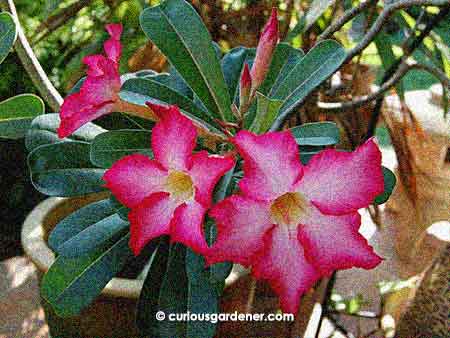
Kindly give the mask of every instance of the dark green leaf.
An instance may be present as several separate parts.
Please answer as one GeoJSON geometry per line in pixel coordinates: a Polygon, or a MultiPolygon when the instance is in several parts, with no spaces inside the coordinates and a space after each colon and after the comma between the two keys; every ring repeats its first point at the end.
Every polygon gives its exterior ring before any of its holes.
{"type": "Polygon", "coordinates": [[[1,64],[9,53],[14,44],[17,37],[17,31],[15,23],[13,18],[11,14],[3,11],[0,15],[0,62],[1,64]]]}
{"type": "Polygon", "coordinates": [[[67,241],[58,246],[57,250],[58,254],[68,257],[72,257],[81,256],[95,250],[96,248],[104,246],[105,243],[112,242],[129,229],[129,223],[125,221],[117,214],[113,214],[89,226],[67,241]]]}
{"type": "Polygon", "coordinates": [[[213,127],[214,123],[211,117],[203,110],[196,105],[192,100],[171,88],[161,83],[148,78],[137,78],[126,81],[122,86],[120,94],[122,99],[140,105],[145,105],[145,102],[150,101],[160,101],[168,104],[172,104],[176,105],[190,117],[194,119],[203,125],[208,129],[215,132],[220,132],[215,128],[213,127]]]}
{"type": "Polygon", "coordinates": [[[62,317],[67,317],[79,314],[82,309],[88,305],[98,296],[109,281],[122,269],[125,264],[133,255],[128,246],[129,234],[115,243],[111,243],[109,247],[102,247],[95,250],[84,255],[76,257],[69,257],[59,256],[45,275],[42,281],[41,288],[41,295],[53,308],[58,315],[62,317]]]}
{"type": "Polygon", "coordinates": [[[153,154],[150,148],[151,140],[151,132],[144,130],[115,130],[99,134],[92,142],[90,148],[90,158],[92,163],[97,166],[103,168],[110,168],[114,162],[128,155],[139,153],[152,158],[153,154]]]}
{"type": "Polygon", "coordinates": [[[104,191],[104,182],[102,178],[105,170],[94,168],[90,161],[89,156],[90,147],[89,143],[74,141],[72,142],[64,142],[41,146],[37,148],[28,155],[28,164],[30,169],[32,182],[36,189],[47,195],[64,197],[71,196],[78,196],[90,193],[104,191]]]}
{"type": "Polygon", "coordinates": [[[139,329],[144,333],[153,337],[158,335],[158,331],[159,323],[156,319],[156,314],[159,309],[159,296],[167,266],[169,255],[169,245],[167,240],[162,239],[153,254],[150,261],[150,267],[144,282],[137,307],[136,318],[136,323],[139,329]]]}
{"type": "Polygon", "coordinates": [[[92,203],[84,207],[77,210],[59,222],[50,234],[48,241],[49,247],[56,252],[58,247],[91,225],[100,221],[116,213],[116,209],[112,205],[111,201],[107,199],[92,203]]]}
{"type": "Polygon", "coordinates": [[[333,145],[339,143],[340,138],[339,129],[335,123],[331,122],[316,122],[314,123],[307,123],[290,129],[296,140],[298,145],[311,146],[324,146],[333,145]]]}
{"type": "MultiPolygon", "coordinates": [[[[205,314],[218,313],[218,299],[219,295],[216,286],[210,282],[208,271],[205,268],[205,261],[203,257],[195,253],[188,248],[186,254],[186,271],[188,279],[188,296],[187,311],[194,314],[205,314]]],[[[187,328],[186,337],[199,338],[205,338],[214,337],[216,326],[216,324],[208,321],[189,321],[187,324],[187,328]]]]}
{"type": "Polygon", "coordinates": [[[210,35],[194,8],[188,2],[181,0],[168,0],[157,6],[148,8],[142,12],[140,19],[141,25],[145,33],[166,56],[186,82],[209,110],[215,117],[227,120],[232,120],[233,116],[230,108],[231,102],[217,56],[212,44],[210,35]]]}
{"type": "Polygon", "coordinates": [[[45,113],[45,107],[43,101],[38,97],[32,94],[23,94],[8,99],[0,103],[0,137],[17,139],[23,137],[28,129],[34,117],[45,113]]]}
{"type": "Polygon", "coordinates": [[[277,100],[271,99],[267,97],[260,93],[257,93],[257,109],[256,114],[251,127],[250,128],[251,131],[256,133],[261,134],[265,132],[270,128],[276,117],[282,104],[282,100],[277,100]]]}
{"type": "Polygon", "coordinates": [[[76,131],[68,138],[60,139],[57,134],[57,129],[60,123],[60,119],[58,114],[54,113],[55,114],[46,114],[36,117],[32,122],[30,128],[27,132],[25,140],[25,144],[28,151],[32,151],[39,146],[57,143],[64,141],[68,142],[74,140],[79,141],[90,142],[98,135],[106,131],[106,130],[92,123],[87,123],[76,131]]]}
{"type": "Polygon", "coordinates": [[[374,204],[382,204],[386,202],[389,198],[392,193],[394,188],[396,184],[396,177],[394,173],[386,167],[382,167],[383,171],[384,181],[384,192],[376,197],[374,201],[374,204]]]}
{"type": "Polygon", "coordinates": [[[346,52],[340,44],[333,40],[325,40],[316,45],[309,53],[302,58],[292,70],[281,85],[277,89],[271,98],[283,100],[283,106],[281,107],[280,114],[271,129],[272,130],[278,129],[285,118],[297,105],[301,103],[306,96],[337,70],[344,60],[346,56],[346,52]]]}
{"type": "Polygon", "coordinates": [[[180,321],[169,321],[168,318],[169,314],[185,313],[187,309],[188,285],[188,281],[185,268],[186,248],[180,244],[172,244],[171,246],[168,264],[164,279],[161,288],[159,298],[159,304],[158,308],[166,314],[166,319],[159,322],[159,337],[186,337],[186,322],[180,321]]]}
{"type": "Polygon", "coordinates": [[[227,84],[230,96],[233,100],[239,96],[239,84],[241,73],[245,63],[251,64],[256,54],[256,49],[252,48],[238,47],[231,50],[222,58],[221,63],[222,70],[224,75],[226,84],[227,84]]]}

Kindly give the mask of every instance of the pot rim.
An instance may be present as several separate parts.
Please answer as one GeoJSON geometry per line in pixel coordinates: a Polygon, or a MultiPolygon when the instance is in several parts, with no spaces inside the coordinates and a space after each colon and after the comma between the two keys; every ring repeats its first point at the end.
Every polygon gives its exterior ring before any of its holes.
{"type": "MultiPolygon", "coordinates": [[[[53,209],[71,199],[69,198],[53,197],[49,197],[35,206],[27,216],[23,224],[21,232],[21,243],[25,253],[42,273],[46,273],[55,260],[55,253],[49,247],[45,239],[45,233],[43,225],[47,214],[53,209]]],[[[131,279],[125,278],[114,277],[108,283],[102,291],[101,295],[113,297],[121,297],[125,298],[138,299],[143,286],[144,280],[131,279]]],[[[230,275],[226,280],[226,287],[231,286],[238,278],[247,273],[238,268],[236,271],[234,268],[230,275]]]]}

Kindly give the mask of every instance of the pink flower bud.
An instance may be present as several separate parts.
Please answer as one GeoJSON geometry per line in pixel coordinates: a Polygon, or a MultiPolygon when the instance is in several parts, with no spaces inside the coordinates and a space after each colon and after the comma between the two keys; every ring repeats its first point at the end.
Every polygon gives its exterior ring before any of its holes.
{"type": "Polygon", "coordinates": [[[248,64],[245,64],[244,67],[241,77],[240,82],[240,106],[242,107],[247,105],[250,95],[251,88],[252,84],[252,79],[250,74],[250,70],[248,64]]]}
{"type": "Polygon", "coordinates": [[[279,36],[278,28],[277,9],[273,7],[271,16],[262,33],[257,48],[255,60],[251,71],[252,85],[252,89],[255,90],[262,84],[265,78],[269,68],[272,58],[274,50],[278,42],[279,36]]]}

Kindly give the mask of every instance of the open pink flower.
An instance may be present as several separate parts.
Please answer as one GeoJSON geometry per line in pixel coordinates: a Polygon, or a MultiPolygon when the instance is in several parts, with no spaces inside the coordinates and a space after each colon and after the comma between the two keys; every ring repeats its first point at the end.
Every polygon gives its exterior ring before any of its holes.
{"type": "Polygon", "coordinates": [[[312,286],[319,278],[336,270],[354,267],[373,268],[381,262],[381,258],[375,254],[367,242],[358,232],[361,219],[357,210],[367,206],[383,191],[383,180],[380,151],[374,141],[370,140],[350,154],[332,150],[326,150],[314,156],[306,167],[299,162],[297,143],[289,131],[268,133],[260,136],[241,130],[233,140],[244,161],[244,176],[239,185],[242,194],[231,196],[214,206],[209,214],[216,220],[218,228],[218,239],[206,254],[208,264],[230,260],[251,267],[255,278],[266,279],[280,298],[282,311],[296,313],[298,308],[300,296],[312,286]]]}
{"type": "Polygon", "coordinates": [[[111,38],[104,43],[104,49],[107,56],[99,55],[93,55],[85,57],[82,61],[88,66],[87,77],[79,92],[69,95],[64,101],[60,111],[61,124],[58,129],[58,134],[60,138],[67,137],[84,124],[104,115],[118,110],[116,104],[119,100],[119,93],[121,85],[119,70],[119,63],[122,49],[120,39],[122,32],[122,24],[108,24],[106,29],[111,38]]]}
{"type": "Polygon", "coordinates": [[[203,234],[203,221],[206,210],[211,206],[212,192],[220,177],[232,168],[234,164],[234,159],[217,156],[209,156],[205,150],[192,154],[196,143],[197,130],[190,120],[182,115],[177,107],[173,106],[166,107],[148,103],[161,120],[153,127],[151,144],[154,155],[154,160],[139,154],[127,156],[118,161],[105,173],[104,178],[106,185],[120,202],[131,209],[129,216],[131,232],[130,247],[137,256],[142,249],[150,240],[161,235],[170,235],[172,241],[182,243],[201,254],[207,247],[203,234]]]}

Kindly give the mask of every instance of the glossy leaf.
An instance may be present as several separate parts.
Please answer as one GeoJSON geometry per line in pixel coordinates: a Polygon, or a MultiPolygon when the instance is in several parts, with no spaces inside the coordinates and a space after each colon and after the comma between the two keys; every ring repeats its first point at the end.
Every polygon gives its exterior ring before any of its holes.
{"type": "Polygon", "coordinates": [[[52,250],[57,251],[57,248],[84,230],[91,225],[96,223],[116,213],[116,210],[109,199],[107,199],[89,204],[77,210],[59,222],[51,232],[48,241],[48,245],[52,250]]]}
{"type": "Polygon", "coordinates": [[[133,255],[128,245],[129,235],[126,235],[116,242],[110,244],[106,247],[102,247],[83,255],[75,257],[67,257],[60,255],[53,264],[43,278],[41,286],[41,295],[52,307],[58,316],[65,317],[73,316],[79,314],[82,309],[88,305],[98,296],[109,281],[122,269],[125,264],[133,255]]]}
{"type": "Polygon", "coordinates": [[[186,337],[186,322],[180,321],[169,321],[168,314],[185,313],[187,309],[188,287],[188,281],[185,268],[186,248],[180,244],[171,244],[168,265],[159,295],[159,302],[158,309],[166,314],[166,319],[159,322],[159,327],[158,331],[160,337],[186,337]]]}
{"type": "Polygon", "coordinates": [[[8,99],[4,101],[0,102],[0,137],[16,139],[24,137],[34,117],[45,113],[45,107],[43,101],[38,97],[32,94],[23,94],[8,99]]]}
{"type": "Polygon", "coordinates": [[[272,130],[278,129],[287,115],[301,103],[305,97],[338,69],[346,57],[346,52],[340,44],[332,40],[325,40],[316,45],[313,49],[300,60],[292,70],[283,82],[271,96],[271,98],[283,100],[283,104],[279,115],[271,129],[272,130]]]}
{"type": "Polygon", "coordinates": [[[150,267],[144,282],[137,306],[136,319],[137,327],[145,334],[158,337],[158,327],[159,323],[156,319],[156,314],[159,309],[159,296],[167,266],[169,255],[169,245],[168,240],[162,239],[153,254],[150,260],[150,267]]]}
{"type": "Polygon", "coordinates": [[[94,168],[90,161],[89,156],[90,147],[89,143],[75,141],[71,142],[64,142],[41,146],[37,148],[28,155],[28,164],[30,169],[32,182],[37,190],[47,195],[64,197],[73,196],[78,196],[90,193],[103,191],[104,190],[102,177],[104,173],[103,169],[94,168]]]}
{"type": "Polygon", "coordinates": [[[190,87],[208,109],[218,118],[229,120],[233,119],[230,107],[231,103],[229,95],[215,50],[209,33],[193,7],[187,2],[183,0],[168,0],[157,6],[148,8],[142,12],[140,19],[141,26],[145,33],[165,55],[190,87]]]}
{"type": "Polygon", "coordinates": [[[17,37],[17,32],[16,25],[13,18],[11,14],[3,11],[0,15],[0,63],[2,63],[9,53],[14,44],[17,37]]]}
{"type": "Polygon", "coordinates": [[[392,171],[385,167],[383,167],[384,185],[384,192],[375,198],[374,203],[379,205],[384,203],[388,200],[394,189],[396,184],[396,177],[394,173],[392,171]]]}
{"type": "Polygon", "coordinates": [[[92,142],[90,148],[90,158],[92,163],[97,166],[103,168],[110,168],[114,162],[128,155],[139,153],[153,158],[153,154],[150,148],[151,142],[151,132],[144,130],[114,130],[99,134],[92,142]]]}
{"type": "Polygon", "coordinates": [[[92,123],[88,123],[83,126],[73,133],[70,137],[62,139],[59,138],[56,131],[60,123],[60,119],[58,114],[54,113],[55,114],[46,114],[36,117],[32,122],[29,129],[26,134],[25,143],[27,150],[31,152],[39,146],[63,142],[78,141],[91,142],[95,137],[101,133],[106,132],[106,130],[92,123]]]}
{"type": "Polygon", "coordinates": [[[194,103],[194,101],[164,84],[149,78],[136,78],[126,81],[122,86],[120,94],[122,99],[140,105],[145,105],[146,101],[160,102],[177,105],[187,115],[200,123],[210,130],[215,132],[219,131],[213,127],[214,123],[211,116],[204,110],[194,103]]]}
{"type": "Polygon", "coordinates": [[[251,127],[250,126],[250,130],[258,134],[262,134],[268,130],[274,121],[278,114],[280,108],[282,104],[282,100],[277,100],[271,99],[267,97],[260,93],[257,93],[257,109],[256,114],[251,127]]]}
{"type": "Polygon", "coordinates": [[[89,226],[64,243],[57,247],[58,254],[68,257],[77,257],[88,253],[104,245],[109,242],[116,240],[120,235],[124,235],[124,231],[128,231],[129,227],[129,223],[125,221],[117,214],[113,214],[89,226]]]}
{"type": "Polygon", "coordinates": [[[290,130],[295,138],[298,145],[307,146],[326,146],[338,144],[340,139],[339,129],[335,123],[331,122],[316,122],[314,123],[307,123],[300,126],[295,127],[290,130]]]}
{"type": "MultiPolygon", "coordinates": [[[[217,288],[210,280],[208,271],[205,267],[205,261],[203,257],[195,253],[188,248],[186,254],[186,271],[188,279],[188,296],[187,311],[194,314],[204,314],[219,313],[218,300],[219,294],[217,288]]],[[[201,338],[205,338],[214,337],[217,324],[206,321],[189,321],[187,324],[186,337],[201,338]]]]}

